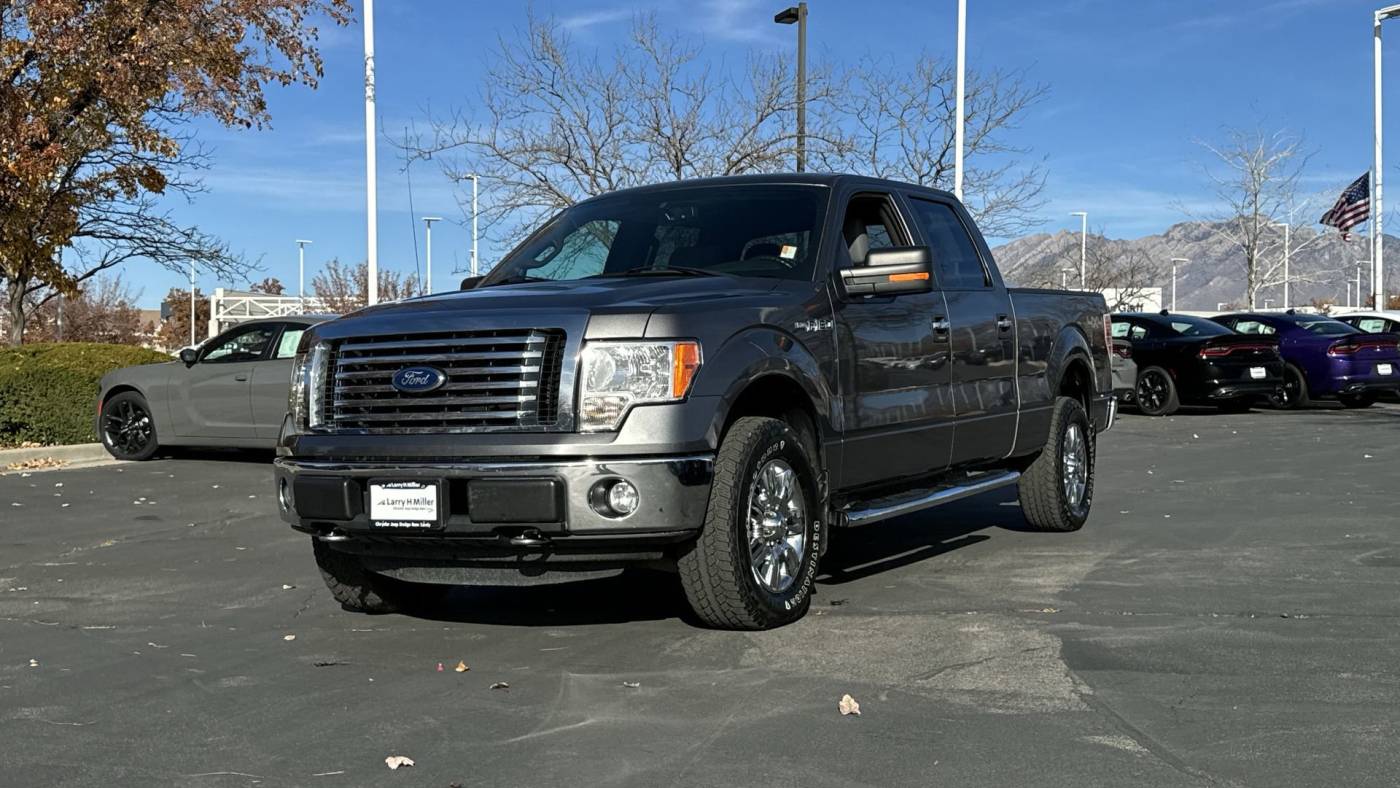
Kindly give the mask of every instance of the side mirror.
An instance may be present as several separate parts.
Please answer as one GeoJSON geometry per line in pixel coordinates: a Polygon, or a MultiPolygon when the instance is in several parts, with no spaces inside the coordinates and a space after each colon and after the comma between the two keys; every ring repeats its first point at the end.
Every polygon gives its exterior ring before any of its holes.
{"type": "Polygon", "coordinates": [[[192,366],[197,362],[199,354],[197,349],[191,347],[187,347],[180,350],[178,356],[181,362],[188,366],[192,366]]]}
{"type": "Polygon", "coordinates": [[[461,279],[460,290],[464,291],[473,289],[480,283],[484,276],[472,276],[461,279]]]}
{"type": "Polygon", "coordinates": [[[932,266],[932,256],[928,247],[893,247],[871,250],[867,256],[866,265],[842,269],[839,278],[842,289],[847,296],[893,295],[924,293],[932,290],[931,270],[932,266]]]}

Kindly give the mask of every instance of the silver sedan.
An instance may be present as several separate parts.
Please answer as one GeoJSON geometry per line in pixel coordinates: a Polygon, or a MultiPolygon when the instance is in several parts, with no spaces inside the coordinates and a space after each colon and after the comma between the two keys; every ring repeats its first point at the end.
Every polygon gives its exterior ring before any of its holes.
{"type": "Polygon", "coordinates": [[[182,350],[178,361],[124,368],[108,373],[100,382],[97,432],[106,449],[119,460],[149,459],[162,446],[187,445],[233,447],[274,447],[287,407],[291,372],[298,343],[305,329],[330,318],[315,315],[245,321],[196,347],[182,350]]]}

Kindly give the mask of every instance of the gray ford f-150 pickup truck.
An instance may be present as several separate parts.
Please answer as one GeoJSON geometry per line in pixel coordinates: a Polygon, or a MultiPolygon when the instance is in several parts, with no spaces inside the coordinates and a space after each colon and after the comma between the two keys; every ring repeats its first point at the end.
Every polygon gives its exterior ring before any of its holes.
{"type": "Polygon", "coordinates": [[[316,559],[331,592],[349,610],[388,611],[425,603],[455,584],[507,585],[587,578],[639,565],[675,568],[696,616],[710,626],[745,629],[779,626],[805,614],[830,529],[861,526],[1017,482],[1024,518],[1034,528],[1067,532],[1083,525],[1092,502],[1096,435],[1112,426],[1114,412],[1104,300],[1099,295],[1007,288],[968,212],[947,192],[846,175],[773,175],[691,181],[633,189],[586,200],[560,213],[462,291],[371,307],[309,330],[301,343],[275,467],[280,513],[293,527],[311,535],[316,559]]]}

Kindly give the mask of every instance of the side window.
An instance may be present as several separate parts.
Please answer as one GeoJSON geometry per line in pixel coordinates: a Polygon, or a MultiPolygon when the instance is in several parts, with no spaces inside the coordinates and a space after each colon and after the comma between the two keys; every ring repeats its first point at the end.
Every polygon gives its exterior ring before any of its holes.
{"type": "Polygon", "coordinates": [[[200,359],[201,363],[230,363],[256,361],[261,360],[279,330],[279,324],[259,324],[230,334],[211,344],[200,359]]]}
{"type": "Polygon", "coordinates": [[[1379,318],[1362,318],[1348,321],[1361,330],[1368,333],[1381,333],[1387,331],[1387,321],[1379,318]]]}
{"type": "Polygon", "coordinates": [[[1148,327],[1140,323],[1134,322],[1129,325],[1128,338],[1135,341],[1147,339],[1150,333],[1148,327]]]}
{"type": "Polygon", "coordinates": [[[290,324],[285,327],[271,358],[276,359],[290,358],[294,356],[301,338],[305,331],[305,327],[290,324]]]}
{"type": "Polygon", "coordinates": [[[945,289],[978,289],[990,286],[990,282],[979,255],[967,230],[951,207],[946,204],[912,197],[910,201],[915,220],[919,225],[931,249],[939,285],[945,289]]]}
{"type": "Polygon", "coordinates": [[[1127,338],[1131,327],[1130,323],[1123,321],[1115,321],[1111,323],[1111,332],[1112,338],[1127,338]]]}
{"type": "Polygon", "coordinates": [[[602,273],[618,231],[620,222],[613,220],[594,220],[583,224],[567,235],[559,245],[550,244],[533,259],[543,264],[528,271],[530,276],[554,280],[582,277],[602,273]]]}
{"type": "Polygon", "coordinates": [[[865,266],[870,250],[900,246],[909,243],[904,239],[894,206],[887,195],[861,194],[851,198],[844,217],[842,231],[845,243],[839,256],[838,267],[865,266]]]}

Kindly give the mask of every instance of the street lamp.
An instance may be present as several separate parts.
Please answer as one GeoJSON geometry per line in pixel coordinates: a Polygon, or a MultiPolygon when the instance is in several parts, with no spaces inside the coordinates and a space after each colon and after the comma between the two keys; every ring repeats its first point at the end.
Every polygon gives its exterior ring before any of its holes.
{"type": "Polygon", "coordinates": [[[806,102],[806,39],[807,5],[804,1],[795,6],[789,7],[774,16],[774,22],[780,24],[796,24],[798,30],[797,75],[796,79],[797,111],[796,166],[798,172],[805,172],[806,102]]]}
{"type": "Polygon", "coordinates": [[[1270,309],[1270,306],[1272,302],[1272,299],[1267,299],[1267,297],[1264,301],[1264,309],[1266,310],[1270,309]]]}
{"type": "Polygon", "coordinates": [[[374,306],[378,301],[377,216],[376,177],[377,173],[376,150],[374,64],[373,36],[373,0],[364,0],[364,69],[366,186],[367,230],[367,303],[374,306]]]}
{"type": "Polygon", "coordinates": [[[1185,264],[1189,264],[1190,260],[1186,258],[1177,257],[1171,259],[1171,311],[1175,312],[1177,309],[1177,273],[1178,263],[1185,264]]]}
{"type": "Polygon", "coordinates": [[[1081,249],[1080,272],[1080,290],[1086,289],[1086,258],[1087,236],[1087,212],[1083,211],[1070,212],[1070,216],[1079,216],[1081,219],[1081,249]]]}
{"type": "Polygon", "coordinates": [[[432,252],[431,229],[432,223],[438,221],[442,221],[442,217],[426,216],[421,218],[425,225],[426,261],[426,285],[425,294],[430,294],[433,292],[432,287],[432,252]]]}
{"type": "Polygon", "coordinates": [[[1356,299],[1356,306],[1359,308],[1362,304],[1361,294],[1362,270],[1363,265],[1369,266],[1371,261],[1356,261],[1355,287],[1356,299]]]}
{"type": "Polygon", "coordinates": [[[1060,271],[1062,277],[1061,290],[1068,290],[1067,283],[1068,275],[1073,273],[1075,269],[1069,268],[1062,268],[1060,271]]]}
{"type": "Polygon", "coordinates": [[[298,293],[299,303],[298,307],[300,311],[305,312],[304,293],[304,277],[305,263],[304,250],[305,246],[314,243],[309,240],[299,239],[294,242],[298,245],[299,263],[299,284],[298,293]]]}
{"type": "Polygon", "coordinates": [[[956,62],[957,60],[955,116],[955,156],[954,193],[960,202],[963,198],[965,102],[965,56],[966,0],[958,0],[956,62]]]}
{"type": "Polygon", "coordinates": [[[1344,280],[1344,285],[1345,285],[1347,294],[1346,299],[1346,305],[1351,308],[1352,304],[1352,282],[1344,280]]]}
{"type": "Polygon", "coordinates": [[[467,177],[472,181],[471,226],[471,232],[470,273],[472,277],[478,276],[479,271],[478,252],[478,175],[470,173],[467,177]]]}
{"type": "Polygon", "coordinates": [[[1385,306],[1383,275],[1383,240],[1382,221],[1383,217],[1382,114],[1382,22],[1400,15],[1400,4],[1384,7],[1374,12],[1373,19],[1374,81],[1374,166],[1372,184],[1374,195],[1372,210],[1372,275],[1371,286],[1376,308],[1381,309],[1385,306]]]}
{"type": "Polygon", "coordinates": [[[1270,226],[1283,226],[1285,233],[1284,263],[1283,282],[1283,308],[1286,309],[1291,305],[1290,294],[1290,279],[1289,266],[1290,244],[1290,224],[1287,222],[1271,222],[1270,226]]]}

